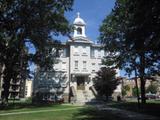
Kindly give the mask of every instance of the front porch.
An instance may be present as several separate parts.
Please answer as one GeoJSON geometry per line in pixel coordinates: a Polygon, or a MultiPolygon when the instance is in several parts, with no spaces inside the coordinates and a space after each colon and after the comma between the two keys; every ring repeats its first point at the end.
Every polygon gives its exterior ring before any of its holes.
{"type": "Polygon", "coordinates": [[[72,98],[71,96],[72,100],[70,101],[78,103],[85,103],[91,101],[93,99],[95,99],[95,97],[93,93],[90,88],[92,85],[93,87],[93,82],[92,82],[90,77],[88,73],[87,75],[85,74],[75,74],[73,75],[72,73],[71,78],[71,92],[72,98]]]}
{"type": "Polygon", "coordinates": [[[73,87],[77,90],[75,91],[80,90],[89,90],[89,85],[91,81],[90,79],[91,79],[89,75],[90,74],[72,74],[71,77],[71,86],[75,86],[73,87]]]}

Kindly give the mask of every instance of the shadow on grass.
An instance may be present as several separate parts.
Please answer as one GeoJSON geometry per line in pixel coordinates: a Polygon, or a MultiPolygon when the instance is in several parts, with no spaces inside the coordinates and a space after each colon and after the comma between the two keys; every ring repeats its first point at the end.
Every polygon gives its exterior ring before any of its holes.
{"type": "Polygon", "coordinates": [[[100,111],[93,107],[88,107],[83,109],[82,109],[77,112],[78,113],[73,114],[72,120],[125,120],[123,119],[122,119],[116,116],[113,116],[110,112],[104,111],[100,111]]]}
{"type": "Polygon", "coordinates": [[[120,103],[114,103],[108,104],[108,106],[117,108],[122,109],[129,110],[127,111],[132,111],[145,114],[150,115],[151,115],[155,116],[160,117],[159,111],[160,109],[160,103],[146,103],[146,104],[142,106],[141,104],[140,109],[138,109],[138,104],[135,102],[122,102],[120,103]]]}

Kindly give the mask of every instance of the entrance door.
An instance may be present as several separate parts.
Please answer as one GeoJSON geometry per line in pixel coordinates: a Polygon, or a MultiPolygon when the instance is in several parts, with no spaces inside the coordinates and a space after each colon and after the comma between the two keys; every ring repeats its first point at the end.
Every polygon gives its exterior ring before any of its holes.
{"type": "Polygon", "coordinates": [[[85,90],[85,84],[84,86],[85,81],[85,77],[77,77],[77,90],[85,90]]]}

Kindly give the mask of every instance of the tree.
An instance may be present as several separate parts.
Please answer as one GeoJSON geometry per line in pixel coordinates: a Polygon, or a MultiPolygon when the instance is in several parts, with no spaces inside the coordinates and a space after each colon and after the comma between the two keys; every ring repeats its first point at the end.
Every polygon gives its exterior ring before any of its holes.
{"type": "MultiPolygon", "coordinates": [[[[137,91],[137,87],[133,87],[135,88],[132,88],[132,95],[137,97],[137,91]]],[[[138,90],[139,93],[138,94],[140,94],[140,89],[139,87],[138,90]]]]}
{"type": "Polygon", "coordinates": [[[160,5],[160,1],[156,0],[152,1],[152,0],[148,1],[142,0],[133,0],[135,1],[129,0],[117,0],[115,6],[110,15],[105,18],[101,27],[100,28],[100,40],[105,46],[106,51],[110,52],[109,53],[107,57],[106,65],[114,65],[114,67],[118,67],[118,68],[126,70],[126,72],[130,75],[133,71],[137,71],[137,76],[134,77],[139,77],[141,81],[141,91],[142,103],[146,103],[145,96],[145,83],[147,78],[151,78],[154,75],[159,73],[160,69],[160,52],[158,48],[159,48],[160,44],[159,30],[158,26],[160,25],[160,18],[159,20],[160,15],[159,13],[160,11],[158,6],[160,5]]]}
{"type": "Polygon", "coordinates": [[[130,91],[130,86],[128,85],[126,85],[122,87],[122,96],[128,95],[127,94],[127,92],[130,91]]]}
{"type": "Polygon", "coordinates": [[[156,84],[151,82],[151,84],[147,87],[146,92],[149,93],[156,94],[158,89],[158,85],[156,85],[156,84]]]}
{"type": "Polygon", "coordinates": [[[31,61],[38,65],[41,65],[45,63],[46,66],[51,63],[48,56],[45,56],[46,50],[46,45],[50,42],[54,42],[54,37],[60,34],[65,35],[69,35],[70,31],[70,27],[68,22],[64,16],[64,12],[71,10],[72,5],[74,0],[66,0],[68,1],[62,0],[14,0],[10,1],[4,0],[0,2],[1,9],[0,12],[0,63],[5,66],[3,74],[4,78],[4,83],[3,88],[2,99],[7,102],[8,101],[9,89],[11,79],[17,80],[18,79],[24,80],[28,74],[28,62],[31,61]],[[35,54],[29,54],[26,50],[26,42],[33,44],[36,50],[35,54]]]}
{"type": "Polygon", "coordinates": [[[115,74],[116,76],[116,71],[112,69],[104,67],[102,67],[97,73],[96,79],[95,79],[94,83],[95,87],[98,92],[98,94],[102,96],[105,95],[107,100],[108,100],[108,97],[112,95],[113,92],[116,88],[119,83],[118,79],[117,81],[115,74]]]}

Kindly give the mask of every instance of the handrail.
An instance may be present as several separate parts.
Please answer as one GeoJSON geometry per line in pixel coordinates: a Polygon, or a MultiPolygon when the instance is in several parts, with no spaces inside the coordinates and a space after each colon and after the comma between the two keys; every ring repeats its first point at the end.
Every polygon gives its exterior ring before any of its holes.
{"type": "Polygon", "coordinates": [[[91,86],[90,89],[96,98],[97,95],[97,92],[94,86],[91,86]]]}

